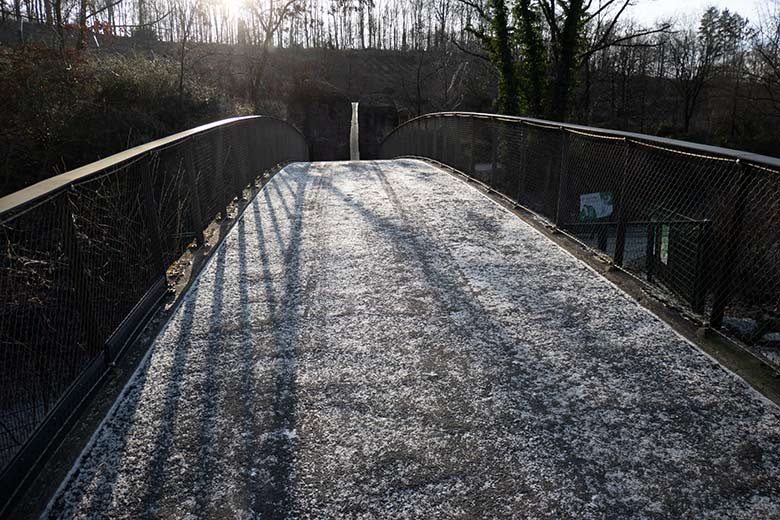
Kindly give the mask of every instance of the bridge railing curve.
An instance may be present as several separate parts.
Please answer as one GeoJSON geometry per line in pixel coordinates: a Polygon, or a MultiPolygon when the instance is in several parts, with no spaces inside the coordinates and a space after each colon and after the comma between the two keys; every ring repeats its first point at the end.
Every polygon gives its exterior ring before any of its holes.
{"type": "Polygon", "coordinates": [[[716,329],[727,330],[761,354],[769,343],[780,342],[780,160],[766,156],[646,135],[551,122],[537,119],[486,114],[449,112],[429,114],[408,121],[393,130],[381,143],[382,158],[413,156],[431,159],[456,169],[517,205],[529,209],[586,246],[607,256],[614,264],[652,285],[655,292],[716,329]]]}
{"type": "Polygon", "coordinates": [[[0,511],[42,457],[60,429],[166,291],[166,270],[193,241],[202,241],[204,229],[255,179],[270,168],[291,161],[308,160],[308,147],[302,134],[289,124],[271,117],[249,116],[219,121],[152,142],[44,181],[0,199],[0,390],[0,511]]]}

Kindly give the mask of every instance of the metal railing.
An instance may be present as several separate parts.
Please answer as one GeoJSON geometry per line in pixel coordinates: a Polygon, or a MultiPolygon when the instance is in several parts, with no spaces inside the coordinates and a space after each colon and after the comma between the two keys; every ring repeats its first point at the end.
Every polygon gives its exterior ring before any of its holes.
{"type": "Polygon", "coordinates": [[[305,138],[291,125],[270,117],[249,116],[220,121],[148,143],[37,184],[0,199],[0,390],[0,510],[40,459],[60,429],[167,290],[166,270],[193,241],[202,242],[204,229],[263,172],[286,162],[309,159],[305,138]]]}
{"type": "Polygon", "coordinates": [[[436,113],[415,118],[394,129],[382,143],[382,158],[413,156],[432,159],[468,175],[512,202],[531,210],[587,246],[609,256],[614,264],[654,285],[660,295],[682,305],[713,327],[737,336],[761,355],[773,353],[771,344],[780,339],[780,159],[651,136],[522,118],[473,113],[436,113]]]}

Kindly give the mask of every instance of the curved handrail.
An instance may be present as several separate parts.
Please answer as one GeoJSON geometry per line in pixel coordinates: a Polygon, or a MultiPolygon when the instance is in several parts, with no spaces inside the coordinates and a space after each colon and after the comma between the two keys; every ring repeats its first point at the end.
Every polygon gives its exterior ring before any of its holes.
{"type": "Polygon", "coordinates": [[[612,137],[623,138],[673,148],[688,150],[693,152],[761,164],[775,168],[780,169],[780,159],[755,153],[661,137],[645,134],[566,123],[557,122],[522,116],[511,116],[496,114],[473,112],[435,112],[415,117],[397,126],[384,137],[382,144],[397,131],[407,125],[420,120],[439,117],[459,117],[520,123],[524,122],[559,130],[564,129],[612,137]]]}
{"type": "Polygon", "coordinates": [[[0,214],[13,210],[23,205],[52,194],[67,187],[77,181],[85,179],[102,171],[130,160],[149,152],[198,134],[220,127],[227,127],[237,122],[252,119],[270,119],[282,122],[288,125],[305,139],[301,131],[289,122],[272,116],[251,115],[228,118],[209,123],[142,144],[58,175],[45,179],[27,187],[0,198],[0,214]]]}

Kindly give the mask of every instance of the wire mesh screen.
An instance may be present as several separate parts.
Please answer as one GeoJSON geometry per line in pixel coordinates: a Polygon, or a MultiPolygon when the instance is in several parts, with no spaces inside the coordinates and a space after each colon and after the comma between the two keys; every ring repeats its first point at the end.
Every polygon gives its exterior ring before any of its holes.
{"type": "Polygon", "coordinates": [[[646,136],[522,118],[466,113],[436,113],[414,119],[392,131],[382,143],[382,157],[415,156],[436,160],[464,173],[521,206],[534,211],[588,247],[610,257],[614,263],[655,286],[658,293],[689,309],[711,325],[739,338],[767,360],[780,368],[780,161],[767,157],[646,136]]]}
{"type": "Polygon", "coordinates": [[[37,202],[29,208],[21,208],[12,215],[3,215],[0,221],[0,237],[3,249],[0,259],[0,293],[4,299],[0,310],[0,361],[4,368],[0,392],[0,461],[5,465],[53,407],[58,396],[68,384],[63,381],[72,378],[89,358],[98,353],[86,342],[86,332],[79,326],[81,318],[74,273],[72,269],[72,253],[65,235],[71,235],[67,194],[61,193],[37,202]]]}
{"type": "Polygon", "coordinates": [[[153,197],[150,170],[156,161],[153,154],[148,160],[140,160],[72,186],[69,195],[80,270],[83,274],[79,282],[83,285],[78,291],[85,299],[79,303],[92,307],[82,323],[92,343],[99,344],[107,338],[141,298],[156,278],[165,275],[160,246],[161,232],[156,214],[157,208],[146,198],[153,197]]]}
{"type": "Polygon", "coordinates": [[[0,215],[0,293],[2,300],[0,311],[0,466],[2,472],[0,508],[51,436],[42,432],[54,413],[66,413],[78,403],[86,390],[76,386],[89,367],[102,362],[101,374],[118,351],[109,346],[137,325],[166,288],[166,270],[202,232],[213,219],[258,176],[280,163],[308,159],[308,148],[302,135],[287,123],[272,118],[250,117],[214,124],[123,156],[102,169],[96,167],[74,180],[65,180],[43,195],[26,196],[24,191],[2,199],[0,215]]]}

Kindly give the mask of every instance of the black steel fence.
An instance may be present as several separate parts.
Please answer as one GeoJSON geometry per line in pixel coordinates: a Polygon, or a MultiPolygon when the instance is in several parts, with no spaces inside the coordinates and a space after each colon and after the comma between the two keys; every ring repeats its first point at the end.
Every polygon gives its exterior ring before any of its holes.
{"type": "Polygon", "coordinates": [[[273,118],[252,116],[216,122],[132,149],[0,199],[0,406],[0,509],[45,450],[67,418],[107,368],[146,315],[159,302],[166,289],[166,268],[182,255],[191,242],[203,240],[203,231],[256,177],[276,165],[309,158],[305,138],[291,125],[273,118]]]}
{"type": "Polygon", "coordinates": [[[416,156],[432,159],[469,175],[522,207],[530,209],[591,248],[609,256],[616,265],[653,283],[660,295],[685,306],[713,327],[723,329],[739,337],[767,360],[780,366],[780,165],[779,159],[655,137],[523,118],[467,113],[436,113],[416,118],[396,128],[382,143],[382,157],[416,156]]]}

